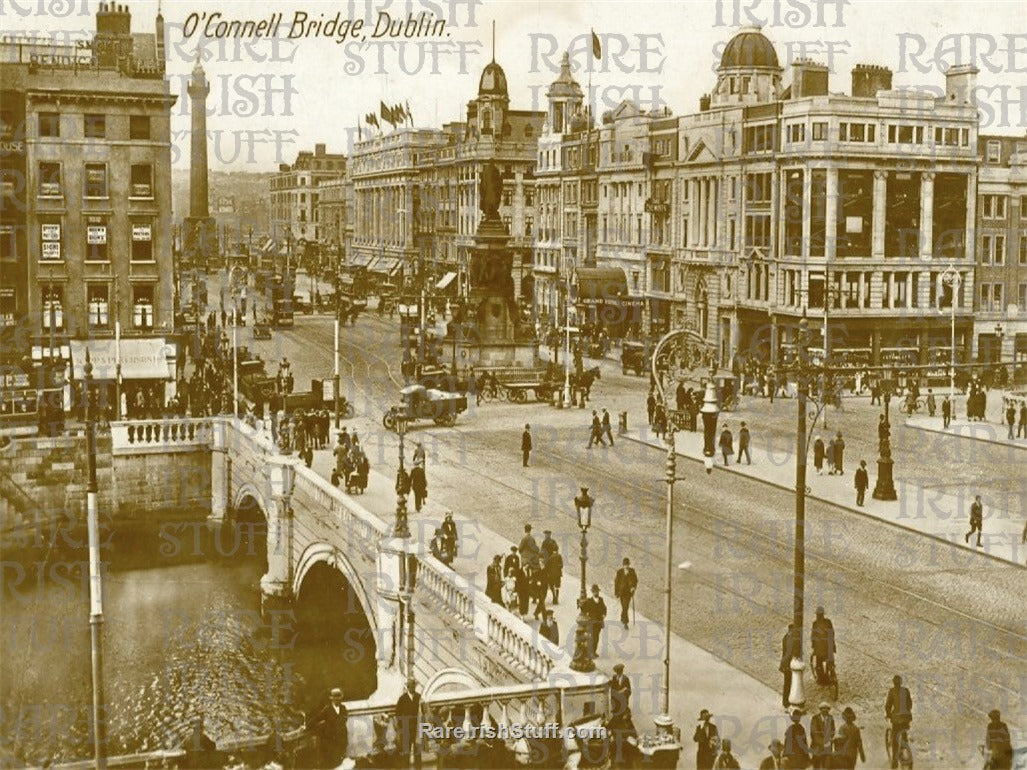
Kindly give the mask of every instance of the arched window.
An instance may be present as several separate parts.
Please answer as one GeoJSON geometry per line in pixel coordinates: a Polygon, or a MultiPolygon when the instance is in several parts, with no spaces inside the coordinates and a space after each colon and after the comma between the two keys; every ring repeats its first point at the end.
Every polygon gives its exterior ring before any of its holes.
{"type": "Polygon", "coordinates": [[[483,110],[482,117],[482,134],[492,133],[492,113],[490,109],[487,108],[483,110]]]}

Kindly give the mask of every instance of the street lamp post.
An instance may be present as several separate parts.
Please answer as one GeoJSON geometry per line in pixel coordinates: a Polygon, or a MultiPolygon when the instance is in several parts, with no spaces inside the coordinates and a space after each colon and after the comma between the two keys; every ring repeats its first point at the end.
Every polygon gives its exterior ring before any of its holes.
{"type": "MultiPolygon", "coordinates": [[[[694,334],[683,330],[669,332],[663,336],[654,348],[651,365],[655,386],[664,404],[667,417],[666,437],[668,448],[665,465],[666,471],[665,478],[667,486],[665,521],[664,651],[663,659],[664,669],[662,700],[662,714],[656,718],[660,729],[669,729],[673,724],[670,715],[670,676],[671,598],[672,582],[674,486],[677,480],[675,434],[682,427],[685,415],[672,407],[670,388],[671,368],[677,364],[682,355],[682,348],[690,342],[699,343],[694,334]]],[[[705,389],[703,406],[700,410],[703,417],[704,443],[704,463],[707,474],[713,470],[715,432],[719,411],[714,382],[708,379],[705,389]]]]}
{"type": "Polygon", "coordinates": [[[793,617],[794,631],[792,635],[791,685],[788,699],[790,708],[803,708],[805,704],[803,677],[804,667],[802,645],[804,618],[806,469],[808,439],[807,434],[806,413],[809,388],[808,332],[808,321],[804,313],[799,325],[798,348],[796,466],[793,589],[793,617]]]}
{"type": "Polygon", "coordinates": [[[92,695],[92,706],[94,761],[96,770],[105,770],[107,762],[106,712],[103,665],[103,606],[102,573],[97,502],[96,437],[92,392],[92,364],[87,348],[84,366],[84,403],[87,450],[87,528],[89,576],[92,695]]]}
{"type": "Polygon", "coordinates": [[[336,308],[334,324],[334,342],[333,373],[334,421],[336,430],[339,430],[341,425],[340,406],[340,396],[339,392],[340,384],[340,316],[341,308],[340,297],[336,289],[335,298],[336,308]]]}
{"type": "Polygon", "coordinates": [[[587,549],[587,532],[591,524],[592,510],[595,501],[588,493],[588,487],[581,487],[579,495],[574,498],[578,524],[581,533],[580,550],[580,561],[581,565],[580,588],[578,603],[578,615],[575,636],[575,648],[573,660],[570,665],[573,670],[584,673],[596,670],[592,654],[593,644],[590,631],[590,620],[585,614],[585,603],[587,598],[586,583],[587,549]]]}
{"type": "Polygon", "coordinates": [[[942,274],[943,283],[951,288],[950,313],[951,338],[949,378],[950,382],[950,400],[953,413],[955,409],[955,384],[956,362],[956,313],[957,297],[962,277],[951,263],[942,274]]]}
{"type": "Polygon", "coordinates": [[[879,441],[878,477],[872,496],[876,500],[893,501],[897,500],[897,494],[894,486],[893,475],[893,467],[894,463],[891,456],[890,443],[890,406],[891,394],[889,390],[884,393],[884,422],[879,441]]]}
{"type": "Polygon", "coordinates": [[[410,490],[410,479],[404,467],[404,438],[407,425],[407,420],[404,415],[396,414],[396,428],[399,438],[399,464],[397,472],[396,489],[397,497],[396,519],[392,537],[399,538],[407,538],[411,536],[408,524],[407,505],[407,496],[410,490]]]}
{"type": "Polygon", "coordinates": [[[571,317],[570,310],[571,303],[570,266],[570,258],[566,255],[565,260],[565,335],[564,364],[565,373],[564,394],[564,403],[567,407],[571,407],[572,396],[570,380],[570,321],[571,317]]]}
{"type": "Polygon", "coordinates": [[[233,417],[239,417],[239,400],[238,377],[238,332],[237,303],[233,296],[233,321],[232,344],[233,368],[233,417]]]}

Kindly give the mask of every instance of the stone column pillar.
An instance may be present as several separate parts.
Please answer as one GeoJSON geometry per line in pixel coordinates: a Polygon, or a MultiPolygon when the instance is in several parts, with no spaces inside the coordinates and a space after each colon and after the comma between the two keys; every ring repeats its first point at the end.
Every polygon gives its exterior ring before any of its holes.
{"type": "MultiPolygon", "coordinates": [[[[803,170],[802,213],[802,235],[801,254],[804,264],[809,259],[810,253],[812,188],[811,171],[807,165],[803,170]]],[[[804,269],[803,288],[806,289],[808,282],[806,272],[804,269]]]]}
{"type": "Polygon", "coordinates": [[[226,426],[222,421],[213,421],[212,426],[211,479],[211,512],[207,520],[220,524],[224,519],[231,506],[231,485],[229,473],[230,462],[227,451],[226,426]]]}
{"type": "Polygon", "coordinates": [[[872,257],[881,259],[885,253],[885,229],[887,186],[887,172],[883,171],[874,171],[873,194],[872,248],[872,257]]]}
{"type": "MultiPolygon", "coordinates": [[[[967,203],[966,220],[965,245],[964,257],[969,264],[974,264],[976,257],[976,201],[977,197],[975,193],[976,189],[976,185],[972,183],[972,176],[967,175],[968,185],[966,199],[967,203]]],[[[1021,211],[1021,218],[1027,217],[1027,212],[1021,211]]]]}
{"type": "Polygon", "coordinates": [[[921,194],[920,233],[920,244],[919,255],[922,260],[931,260],[933,253],[933,245],[934,241],[933,226],[934,198],[934,186],[935,172],[923,172],[921,176],[921,194]]]}
{"type": "Polygon", "coordinates": [[[833,263],[837,254],[837,232],[839,185],[839,169],[830,167],[826,172],[826,207],[825,254],[828,265],[833,263]]]}
{"type": "Polygon", "coordinates": [[[904,308],[911,308],[913,303],[913,272],[910,271],[906,273],[905,281],[906,289],[906,298],[904,308]]]}
{"type": "Polygon", "coordinates": [[[266,471],[271,500],[266,511],[268,525],[267,542],[267,572],[260,580],[262,614],[288,607],[292,600],[292,586],[294,570],[293,557],[293,514],[291,503],[297,461],[286,458],[279,458],[268,463],[266,471]]]}
{"type": "Polygon", "coordinates": [[[688,180],[688,185],[691,189],[691,193],[688,197],[688,245],[693,246],[697,244],[699,240],[699,181],[695,179],[688,180]]]}
{"type": "Polygon", "coordinates": [[[262,615],[289,607],[293,598],[292,586],[294,570],[292,560],[293,514],[289,495],[275,496],[267,509],[267,554],[268,570],[260,579],[261,595],[261,609],[262,615]]]}

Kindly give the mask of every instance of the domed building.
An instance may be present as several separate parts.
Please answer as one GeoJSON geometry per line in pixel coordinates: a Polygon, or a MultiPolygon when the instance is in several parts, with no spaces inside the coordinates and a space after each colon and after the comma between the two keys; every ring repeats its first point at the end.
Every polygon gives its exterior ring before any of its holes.
{"type": "Polygon", "coordinates": [[[718,70],[718,80],[711,99],[711,106],[776,102],[782,95],[782,71],[775,48],[771,42],[762,32],[760,27],[752,26],[742,28],[728,43],[723,52],[718,70]]]}
{"type": "Polygon", "coordinates": [[[483,69],[479,82],[478,98],[468,105],[468,124],[477,128],[477,134],[481,136],[491,135],[502,136],[509,107],[509,96],[506,76],[502,67],[494,59],[483,69]]]}

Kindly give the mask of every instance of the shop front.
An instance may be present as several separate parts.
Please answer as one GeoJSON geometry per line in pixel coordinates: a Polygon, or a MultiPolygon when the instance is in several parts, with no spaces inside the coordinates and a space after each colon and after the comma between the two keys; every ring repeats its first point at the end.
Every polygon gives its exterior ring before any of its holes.
{"type": "Polygon", "coordinates": [[[82,416],[85,357],[87,350],[92,366],[92,397],[101,414],[112,420],[118,415],[127,420],[161,415],[168,400],[175,395],[177,357],[175,344],[160,338],[128,338],[120,340],[120,344],[113,339],[71,340],[72,375],[76,415],[82,416]],[[120,410],[117,406],[117,395],[120,391],[120,410]]]}
{"type": "Polygon", "coordinates": [[[614,339],[637,336],[641,328],[643,302],[641,298],[632,298],[628,296],[626,276],[621,268],[576,268],[577,295],[576,302],[579,325],[589,324],[614,339]]]}

